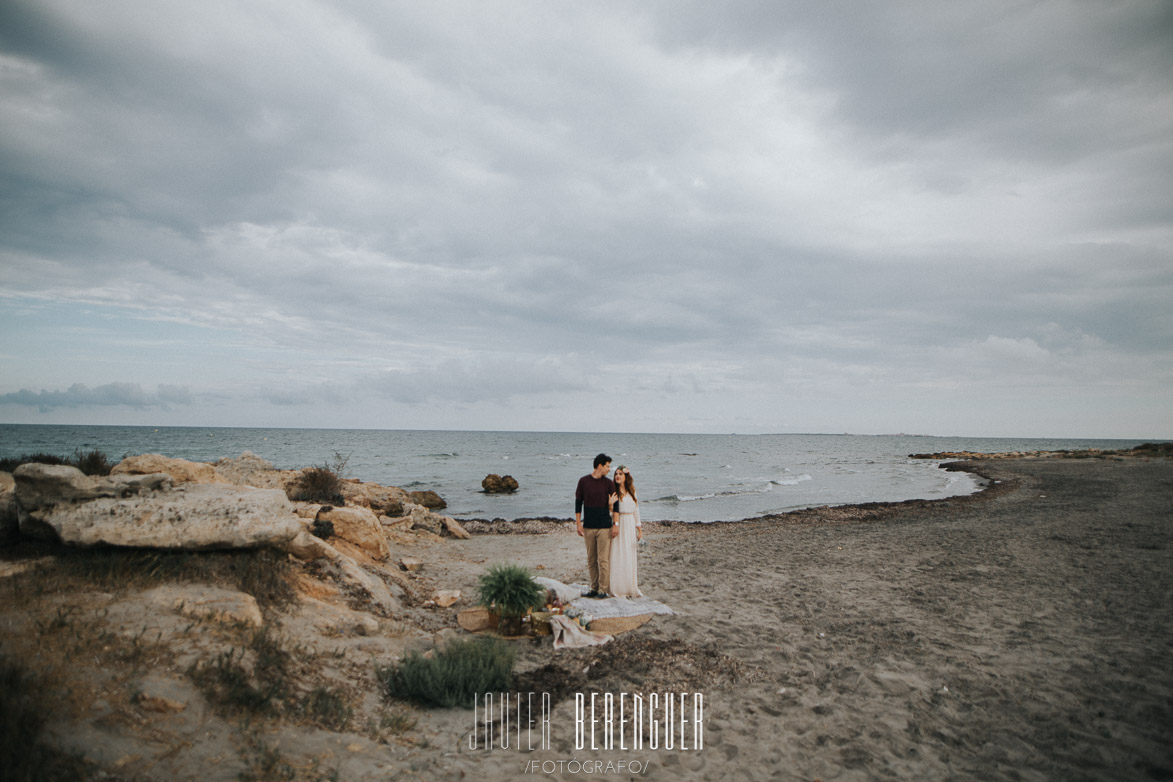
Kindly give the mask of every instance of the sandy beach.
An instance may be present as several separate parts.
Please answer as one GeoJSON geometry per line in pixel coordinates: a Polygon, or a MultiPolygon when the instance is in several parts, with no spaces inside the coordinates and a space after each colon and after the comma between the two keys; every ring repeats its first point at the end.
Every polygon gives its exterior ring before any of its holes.
{"type": "MultiPolygon", "coordinates": [[[[966,779],[987,780],[1167,779],[1173,777],[1173,666],[1173,462],[1162,460],[1065,460],[986,461],[975,467],[996,483],[980,495],[941,501],[817,510],[749,523],[686,526],[654,532],[640,565],[643,589],[679,611],[617,638],[610,647],[552,653],[547,646],[527,649],[528,666],[554,661],[566,678],[582,688],[628,692],[662,686],[705,693],[703,751],[592,752],[574,747],[572,702],[554,708],[554,750],[526,753],[448,748],[434,770],[452,778],[521,779],[531,761],[636,761],[642,773],[616,773],[612,778],[766,780],[966,779]],[[597,678],[580,674],[590,664],[606,668],[597,678]]],[[[561,571],[580,555],[577,537],[550,535],[475,540],[484,556],[513,552],[522,561],[561,571]]],[[[443,716],[432,723],[438,738],[456,726],[443,716]]]]}
{"type": "Polygon", "coordinates": [[[394,558],[410,554],[425,564],[404,583],[413,597],[400,615],[361,615],[359,604],[303,574],[292,606],[265,609],[266,625],[294,651],[288,674],[304,683],[334,682],[356,711],[344,731],[290,718],[243,719],[215,710],[190,681],[192,662],[250,642],[244,630],[207,628],[151,607],[143,588],[131,582],[93,589],[53,564],[6,579],[11,602],[0,618],[3,652],[53,679],[47,736],[101,767],[101,779],[494,780],[565,778],[724,780],[1157,780],[1173,778],[1173,605],[1173,460],[1166,458],[985,460],[966,465],[990,481],[979,494],[943,500],[817,508],[747,522],[646,525],[639,570],[643,592],[675,609],[598,647],[554,651],[549,637],[518,640],[517,692],[550,693],[549,730],[548,748],[523,730],[507,748],[469,745],[475,717],[472,709],[424,709],[382,699],[374,670],[463,633],[456,612],[470,606],[478,576],[496,562],[517,562],[566,584],[584,579],[584,546],[568,524],[522,523],[523,534],[474,534],[470,540],[398,534],[391,541],[394,558]],[[576,743],[576,694],[602,705],[607,694],[630,707],[637,692],[645,696],[644,746],[635,750],[635,731],[597,726],[593,751],[589,725],[576,743]],[[685,707],[686,726],[666,732],[665,693],[685,707]],[[452,608],[439,608],[422,599],[437,589],[460,589],[464,597],[452,608]],[[357,635],[338,624],[340,615],[370,626],[357,635]],[[657,748],[647,735],[652,719],[660,720],[657,748]],[[169,706],[152,711],[147,689],[169,706]]]}

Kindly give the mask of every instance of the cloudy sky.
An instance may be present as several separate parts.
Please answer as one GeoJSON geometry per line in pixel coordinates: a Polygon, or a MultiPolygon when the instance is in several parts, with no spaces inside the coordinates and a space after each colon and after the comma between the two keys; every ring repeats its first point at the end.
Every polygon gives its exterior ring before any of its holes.
{"type": "Polygon", "coordinates": [[[549,2],[102,2],[2,0],[0,13],[0,422],[92,423],[606,431],[829,432],[1173,438],[1173,4],[1160,0],[1014,2],[549,2]]]}

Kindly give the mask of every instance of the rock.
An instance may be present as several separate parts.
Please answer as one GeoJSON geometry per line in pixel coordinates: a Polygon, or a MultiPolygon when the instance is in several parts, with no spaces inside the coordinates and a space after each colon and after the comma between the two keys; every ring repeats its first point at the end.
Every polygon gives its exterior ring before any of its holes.
{"type": "Polygon", "coordinates": [[[83,476],[60,486],[66,494],[75,498],[98,494],[88,501],[54,502],[48,492],[51,481],[42,480],[25,483],[20,471],[46,465],[24,465],[17,470],[17,500],[21,508],[21,531],[27,535],[54,538],[68,544],[89,546],[98,544],[190,550],[282,546],[303,530],[283,492],[217,484],[184,483],[175,488],[124,498],[111,495],[117,491],[127,491],[111,479],[100,485],[82,483],[83,476]]]}
{"type": "Polygon", "coordinates": [[[448,607],[454,604],[460,599],[461,593],[459,590],[437,590],[432,599],[437,606],[444,607],[448,607]]]}
{"type": "Polygon", "coordinates": [[[384,529],[405,532],[410,531],[412,524],[411,517],[392,518],[387,516],[380,516],[379,519],[384,529]]]}
{"type": "Polygon", "coordinates": [[[481,482],[484,493],[511,493],[516,491],[519,487],[518,483],[511,475],[500,476],[496,474],[489,474],[481,482]]]}
{"type": "Polygon", "coordinates": [[[444,527],[439,515],[432,513],[427,509],[418,505],[416,505],[411,508],[409,515],[411,520],[411,528],[414,529],[427,531],[440,536],[444,527]]]}
{"type": "Polygon", "coordinates": [[[336,562],[341,571],[341,580],[352,587],[357,587],[368,596],[371,601],[389,613],[396,613],[402,610],[401,603],[388,586],[382,580],[362,569],[353,559],[339,553],[339,558],[336,562]]]}
{"type": "Polygon", "coordinates": [[[323,506],[322,504],[296,501],[292,503],[296,514],[301,518],[312,520],[316,519],[318,513],[323,506]]]}
{"type": "Polygon", "coordinates": [[[445,531],[453,537],[460,539],[471,539],[471,534],[462,527],[455,519],[445,516],[441,516],[441,520],[444,526],[445,531]]]}
{"type": "Polygon", "coordinates": [[[229,624],[243,624],[259,628],[264,622],[255,598],[251,595],[238,591],[206,585],[168,585],[151,590],[144,596],[157,605],[189,618],[229,624]]]}
{"type": "Polygon", "coordinates": [[[21,509],[26,511],[59,504],[83,502],[99,498],[120,496],[129,489],[104,477],[87,476],[75,467],[67,465],[50,465],[35,463],[28,463],[17,467],[13,474],[15,498],[21,509]]]}
{"type": "Polygon", "coordinates": [[[366,615],[358,615],[354,629],[358,635],[367,637],[379,634],[379,624],[376,618],[366,615]]]}
{"type": "Polygon", "coordinates": [[[143,454],[127,458],[111,469],[111,475],[141,475],[157,473],[164,473],[170,475],[175,483],[223,483],[228,482],[218,476],[214,467],[210,464],[167,457],[160,454],[143,454]]]}
{"type": "Polygon", "coordinates": [[[434,491],[428,490],[426,491],[414,491],[409,494],[410,501],[415,504],[420,505],[431,510],[436,510],[446,508],[448,504],[434,491]]]}
{"type": "Polygon", "coordinates": [[[323,558],[330,558],[337,553],[330,545],[320,538],[303,529],[292,539],[284,544],[282,548],[288,553],[304,561],[310,561],[323,558]]]}
{"type": "Polygon", "coordinates": [[[331,563],[328,569],[332,571],[332,575],[352,594],[358,592],[369,598],[377,606],[390,614],[401,611],[402,606],[398,598],[405,592],[399,587],[390,588],[382,580],[364,570],[350,557],[340,552],[329,544],[304,531],[285,545],[285,550],[303,560],[324,559],[331,563]]]}
{"type": "Polygon", "coordinates": [[[18,509],[15,496],[15,481],[12,475],[6,472],[0,472],[0,545],[14,542],[20,537],[18,509]]]}
{"type": "Polygon", "coordinates": [[[126,474],[112,475],[109,480],[116,485],[124,488],[124,493],[137,494],[146,491],[168,490],[173,487],[173,477],[166,473],[152,473],[150,474],[126,474]]]}
{"type": "Polygon", "coordinates": [[[391,487],[349,479],[342,482],[341,492],[347,503],[351,505],[367,507],[379,514],[392,516],[403,515],[403,504],[409,501],[407,492],[397,487],[391,487]]]}
{"type": "Polygon", "coordinates": [[[389,559],[390,551],[383,528],[374,512],[368,508],[358,507],[338,507],[324,506],[317,515],[316,522],[328,522],[332,524],[334,535],[361,548],[378,561],[389,559]]]}
{"type": "Polygon", "coordinates": [[[418,571],[422,566],[422,561],[417,558],[409,557],[405,557],[400,559],[399,565],[402,570],[412,572],[418,571]]]}
{"type": "Polygon", "coordinates": [[[216,474],[223,480],[233,484],[261,488],[286,490],[297,477],[301,471],[275,469],[272,463],[246,450],[236,459],[222,458],[213,465],[216,474]]]}

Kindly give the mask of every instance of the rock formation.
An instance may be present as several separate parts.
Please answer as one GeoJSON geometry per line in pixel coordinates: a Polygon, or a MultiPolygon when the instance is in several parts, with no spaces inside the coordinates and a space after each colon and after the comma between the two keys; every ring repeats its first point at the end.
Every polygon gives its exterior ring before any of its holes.
{"type": "Polygon", "coordinates": [[[230,482],[219,476],[211,464],[167,457],[159,454],[144,454],[128,457],[112,468],[111,475],[140,475],[162,473],[170,475],[174,483],[226,483],[230,482]]]}
{"type": "Polygon", "coordinates": [[[412,491],[409,495],[410,502],[424,507],[430,510],[437,510],[447,508],[447,502],[434,491],[430,490],[424,491],[412,491]]]}
{"type": "Polygon", "coordinates": [[[63,465],[24,464],[13,473],[21,534],[85,546],[98,544],[179,549],[248,548],[262,546],[280,546],[297,535],[302,528],[283,492],[217,484],[185,483],[174,488],[169,474],[86,476],[76,468],[63,465]]]}
{"type": "Polygon", "coordinates": [[[485,493],[511,493],[516,491],[519,487],[518,483],[511,475],[500,476],[496,474],[490,474],[481,481],[482,488],[485,493]]]}

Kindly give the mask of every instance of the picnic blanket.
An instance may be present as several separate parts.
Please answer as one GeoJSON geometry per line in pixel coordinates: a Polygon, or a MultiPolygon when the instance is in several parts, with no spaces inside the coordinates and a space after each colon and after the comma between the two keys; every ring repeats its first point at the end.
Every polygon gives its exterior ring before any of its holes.
{"type": "Polygon", "coordinates": [[[593,624],[596,620],[650,615],[669,615],[675,613],[670,607],[663,603],[648,597],[634,598],[618,597],[602,599],[583,598],[582,594],[590,588],[585,585],[579,584],[564,584],[556,580],[544,577],[538,577],[534,580],[544,588],[554,590],[562,602],[571,609],[567,612],[581,616],[583,620],[593,624]]]}

